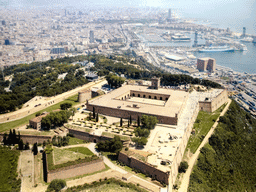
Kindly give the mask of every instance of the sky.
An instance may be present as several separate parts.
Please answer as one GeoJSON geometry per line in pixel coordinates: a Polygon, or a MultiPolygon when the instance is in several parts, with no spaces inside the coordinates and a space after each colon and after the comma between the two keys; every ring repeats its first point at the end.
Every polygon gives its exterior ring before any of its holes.
{"type": "Polygon", "coordinates": [[[241,32],[242,30],[241,26],[244,25],[248,29],[248,33],[252,33],[256,34],[256,0],[0,0],[0,7],[4,8],[9,6],[16,7],[24,7],[22,8],[31,7],[57,7],[61,8],[70,7],[82,8],[109,7],[148,7],[171,8],[178,11],[182,16],[191,18],[206,19],[217,23],[222,27],[226,26],[237,30],[235,31],[241,32]]]}

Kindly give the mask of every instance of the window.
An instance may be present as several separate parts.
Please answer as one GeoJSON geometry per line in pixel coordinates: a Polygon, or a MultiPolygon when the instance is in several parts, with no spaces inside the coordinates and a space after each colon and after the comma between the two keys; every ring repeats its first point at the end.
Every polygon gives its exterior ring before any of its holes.
{"type": "Polygon", "coordinates": [[[160,100],[162,100],[162,97],[160,97],[160,100]]]}
{"type": "Polygon", "coordinates": [[[157,99],[156,95],[155,97],[154,95],[154,99],[157,99]]]}
{"type": "Polygon", "coordinates": [[[145,95],[143,95],[143,98],[145,98],[145,95]]]}
{"type": "Polygon", "coordinates": [[[138,94],[138,97],[140,97],[140,94],[138,94]]]}
{"type": "Polygon", "coordinates": [[[151,99],[151,95],[149,95],[149,99],[151,99]]]}
{"type": "Polygon", "coordinates": [[[132,95],[133,96],[135,96],[134,92],[132,95]]]}
{"type": "Polygon", "coordinates": [[[164,99],[167,101],[168,99],[169,98],[164,99]]]}

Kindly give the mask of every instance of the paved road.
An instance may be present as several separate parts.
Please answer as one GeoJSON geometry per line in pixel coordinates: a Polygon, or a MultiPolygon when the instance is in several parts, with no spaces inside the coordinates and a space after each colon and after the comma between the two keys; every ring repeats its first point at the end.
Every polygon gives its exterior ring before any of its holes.
{"type": "Polygon", "coordinates": [[[107,83],[107,81],[103,79],[104,80],[100,79],[100,80],[95,82],[91,82],[82,86],[78,87],[74,89],[58,95],[56,96],[45,98],[41,100],[38,100],[36,104],[41,103],[41,106],[35,108],[33,104],[28,107],[23,108],[16,111],[0,115],[0,123],[4,123],[13,121],[24,118],[26,116],[49,107],[62,101],[71,96],[76,94],[80,91],[89,88],[94,87],[98,87],[106,83],[107,83]],[[53,100],[55,101],[59,101],[57,102],[52,103],[54,104],[49,105],[48,102],[53,100]],[[10,120],[6,121],[6,118],[10,118],[10,120]],[[12,117],[16,115],[18,116],[14,118],[12,117]],[[27,112],[30,111],[29,113],[27,112]]]}
{"type": "MultiPolygon", "coordinates": [[[[218,118],[211,129],[205,137],[204,139],[200,145],[195,153],[196,154],[193,154],[188,163],[189,166],[186,172],[183,176],[181,183],[181,185],[178,191],[180,192],[184,192],[188,190],[190,175],[192,171],[194,165],[196,161],[197,160],[200,153],[201,148],[208,142],[208,140],[213,133],[218,124],[218,122],[219,118],[218,118]]],[[[228,103],[222,112],[221,112],[220,116],[223,116],[226,112],[228,110],[229,106],[232,101],[231,99],[228,99],[228,103]]]]}

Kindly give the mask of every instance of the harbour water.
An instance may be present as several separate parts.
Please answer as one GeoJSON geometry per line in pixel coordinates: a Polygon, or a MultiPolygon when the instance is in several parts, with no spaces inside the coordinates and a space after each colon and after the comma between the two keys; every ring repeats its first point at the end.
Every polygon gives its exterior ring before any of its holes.
{"type": "Polygon", "coordinates": [[[242,43],[247,46],[248,50],[246,51],[225,52],[206,53],[202,53],[196,52],[194,54],[197,58],[204,57],[211,57],[216,59],[216,63],[219,65],[231,68],[235,71],[240,72],[245,72],[251,74],[256,74],[256,44],[250,43],[242,43]]]}

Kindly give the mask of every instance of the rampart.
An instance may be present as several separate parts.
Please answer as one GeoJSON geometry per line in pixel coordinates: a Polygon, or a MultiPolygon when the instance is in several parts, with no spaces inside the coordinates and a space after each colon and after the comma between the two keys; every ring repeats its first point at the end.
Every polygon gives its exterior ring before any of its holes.
{"type": "Polygon", "coordinates": [[[168,185],[169,181],[169,172],[164,172],[158,169],[152,165],[150,164],[137,159],[136,158],[131,156],[127,156],[125,153],[121,152],[120,151],[118,158],[119,161],[124,163],[128,166],[132,168],[134,168],[141,171],[143,174],[151,176],[152,178],[164,183],[168,185]]]}
{"type": "MultiPolygon", "coordinates": [[[[116,117],[127,119],[129,119],[130,115],[133,120],[137,120],[138,116],[147,115],[152,115],[151,113],[144,113],[133,111],[131,111],[123,109],[113,108],[102,106],[97,106],[89,103],[87,104],[87,108],[89,111],[93,111],[93,107],[94,107],[96,112],[100,114],[116,117]]],[[[161,123],[175,125],[177,125],[178,117],[170,117],[166,116],[154,115],[155,116],[156,116],[160,124],[161,123]]]]}
{"type": "Polygon", "coordinates": [[[76,138],[92,142],[97,143],[100,141],[110,140],[113,138],[105,136],[94,135],[87,132],[85,132],[77,130],[71,129],[67,127],[66,127],[69,131],[69,133],[73,134],[76,138]]]}
{"type": "MultiPolygon", "coordinates": [[[[98,159],[90,162],[86,162],[79,164],[69,166],[54,170],[48,170],[48,165],[47,167],[47,171],[46,182],[50,182],[54,179],[65,179],[75,177],[77,176],[91,173],[105,169],[105,165],[102,159],[98,159]]],[[[44,161],[47,161],[47,157],[45,158],[44,157],[44,161]]],[[[47,162],[44,163],[47,164],[47,162]]],[[[46,155],[47,156],[47,153],[46,155]]]]}
{"type": "MultiPolygon", "coordinates": [[[[52,140],[52,136],[44,136],[28,135],[20,135],[22,140],[23,140],[24,143],[28,142],[30,144],[39,143],[43,143],[44,141],[47,142],[47,140],[51,140],[50,141],[52,140]]],[[[0,133],[0,141],[4,140],[3,139],[4,134],[2,133],[0,133]]]]}

